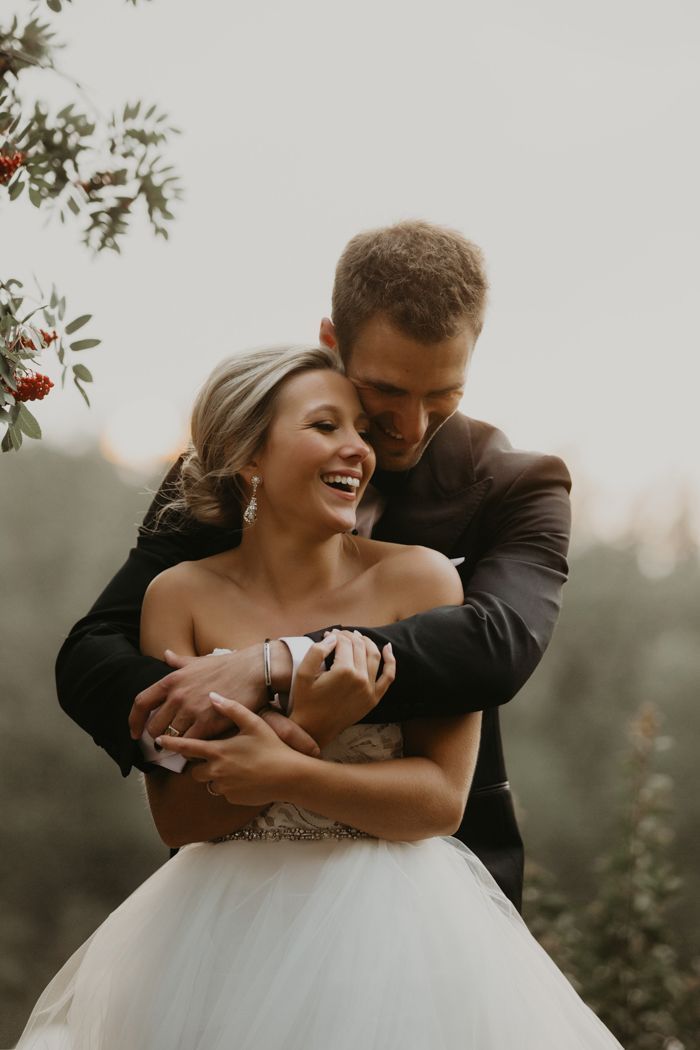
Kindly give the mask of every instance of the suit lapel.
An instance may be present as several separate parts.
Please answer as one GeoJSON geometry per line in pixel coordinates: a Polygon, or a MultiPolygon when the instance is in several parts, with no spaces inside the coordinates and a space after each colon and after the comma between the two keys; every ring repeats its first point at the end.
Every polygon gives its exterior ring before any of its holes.
{"type": "Polygon", "coordinates": [[[468,553],[454,550],[454,545],[467,528],[492,485],[492,477],[477,479],[474,468],[469,419],[456,413],[440,430],[415,468],[408,472],[403,483],[391,494],[385,511],[373,532],[373,538],[407,544],[428,546],[447,555],[468,553]]]}

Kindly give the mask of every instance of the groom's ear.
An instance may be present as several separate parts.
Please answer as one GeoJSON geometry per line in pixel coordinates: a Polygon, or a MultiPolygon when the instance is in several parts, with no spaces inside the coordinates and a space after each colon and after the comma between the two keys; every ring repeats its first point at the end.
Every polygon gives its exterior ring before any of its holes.
{"type": "Polygon", "coordinates": [[[332,320],[325,316],[320,323],[319,340],[320,344],[330,349],[337,350],[337,340],[334,326],[332,320]]]}

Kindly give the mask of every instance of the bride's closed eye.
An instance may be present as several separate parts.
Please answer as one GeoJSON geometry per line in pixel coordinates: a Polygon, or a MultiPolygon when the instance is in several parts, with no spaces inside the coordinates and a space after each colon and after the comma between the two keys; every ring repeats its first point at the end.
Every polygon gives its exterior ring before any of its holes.
{"type": "MultiPolygon", "coordinates": [[[[332,433],[338,430],[338,425],[330,421],[318,421],[310,424],[311,429],[312,428],[318,429],[325,433],[332,433]]],[[[356,431],[358,435],[365,444],[370,444],[370,433],[369,429],[357,429],[356,431]]]]}

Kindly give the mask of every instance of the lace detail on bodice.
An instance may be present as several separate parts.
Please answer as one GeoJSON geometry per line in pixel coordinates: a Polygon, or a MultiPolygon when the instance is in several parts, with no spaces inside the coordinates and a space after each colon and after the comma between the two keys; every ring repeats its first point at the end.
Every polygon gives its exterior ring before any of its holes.
{"type": "MultiPolygon", "coordinates": [[[[287,802],[273,802],[244,828],[215,840],[219,842],[235,839],[256,840],[265,839],[276,840],[280,839],[313,840],[329,838],[364,838],[370,836],[363,832],[287,802]]],[[[344,731],[329,745],[322,750],[321,756],[324,760],[346,763],[359,763],[399,758],[403,752],[403,739],[400,725],[395,723],[373,725],[361,724],[352,726],[344,731]]]]}

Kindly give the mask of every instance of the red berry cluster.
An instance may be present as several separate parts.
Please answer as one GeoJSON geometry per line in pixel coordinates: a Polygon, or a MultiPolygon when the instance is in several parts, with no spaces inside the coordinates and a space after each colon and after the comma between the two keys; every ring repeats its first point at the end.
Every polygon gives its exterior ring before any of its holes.
{"type": "MultiPolygon", "coordinates": [[[[39,328],[39,332],[42,343],[42,348],[48,348],[54,341],[58,339],[58,333],[54,330],[49,332],[39,328]]],[[[19,341],[21,346],[26,349],[36,350],[37,348],[33,342],[28,337],[22,336],[19,341]]]]}
{"type": "Polygon", "coordinates": [[[26,162],[26,154],[16,150],[12,155],[0,155],[0,185],[4,185],[9,182],[17,168],[26,162]]]}
{"type": "Polygon", "coordinates": [[[17,390],[13,392],[16,402],[22,402],[40,400],[47,396],[51,389],[54,385],[48,376],[38,373],[28,373],[17,378],[17,390]]]}

